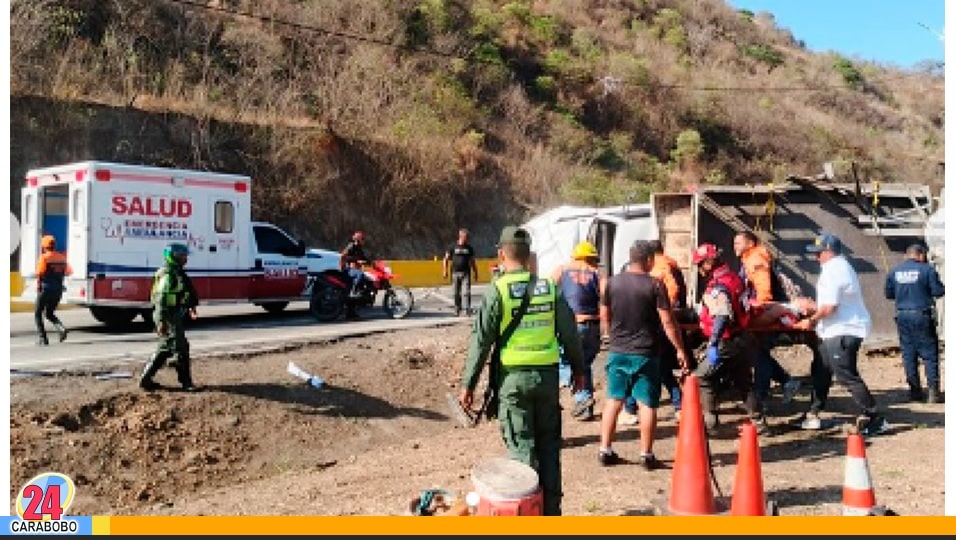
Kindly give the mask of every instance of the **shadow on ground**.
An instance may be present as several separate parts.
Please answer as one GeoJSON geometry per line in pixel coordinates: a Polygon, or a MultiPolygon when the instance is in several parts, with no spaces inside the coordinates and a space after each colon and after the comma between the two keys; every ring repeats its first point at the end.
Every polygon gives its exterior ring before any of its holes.
{"type": "Polygon", "coordinates": [[[394,418],[406,416],[428,420],[442,421],[449,420],[447,416],[425,409],[409,407],[397,407],[382,399],[350,389],[327,384],[319,389],[303,385],[293,385],[270,383],[240,383],[242,384],[206,386],[206,392],[221,392],[251,397],[295,406],[295,411],[304,414],[314,415],[373,418],[394,418]]]}

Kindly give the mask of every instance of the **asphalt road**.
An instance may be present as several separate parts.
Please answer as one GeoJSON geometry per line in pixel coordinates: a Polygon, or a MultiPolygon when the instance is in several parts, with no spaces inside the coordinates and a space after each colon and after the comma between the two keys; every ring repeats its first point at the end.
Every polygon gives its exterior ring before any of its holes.
{"type": "MultiPolygon", "coordinates": [[[[292,303],[282,314],[270,314],[255,306],[200,306],[198,319],[192,323],[188,331],[192,355],[196,357],[274,349],[292,345],[308,344],[378,332],[463,323],[462,319],[454,318],[450,287],[414,289],[415,307],[406,318],[398,320],[388,318],[379,306],[361,310],[362,320],[320,323],[309,314],[307,302],[292,303]]],[[[144,362],[155,349],[156,338],[152,328],[138,319],[129,329],[118,331],[109,329],[94,320],[87,309],[59,310],[58,315],[70,331],[67,340],[60,344],[51,324],[46,327],[51,343],[47,347],[36,346],[36,333],[32,313],[11,313],[10,371],[13,376],[42,372],[66,370],[95,370],[119,364],[144,362]]],[[[477,307],[486,285],[473,286],[473,306],[477,307]]]]}

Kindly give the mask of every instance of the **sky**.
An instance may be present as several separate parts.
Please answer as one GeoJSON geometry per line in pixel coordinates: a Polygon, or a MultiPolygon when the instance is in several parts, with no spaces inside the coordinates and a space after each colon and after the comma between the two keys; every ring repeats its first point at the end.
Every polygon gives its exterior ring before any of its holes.
{"type": "Polygon", "coordinates": [[[796,40],[804,42],[809,50],[819,52],[835,51],[850,59],[873,61],[902,68],[912,68],[923,60],[943,61],[945,52],[942,37],[945,24],[944,0],[727,0],[728,5],[757,13],[765,11],[773,14],[778,28],[788,28],[796,40]]]}

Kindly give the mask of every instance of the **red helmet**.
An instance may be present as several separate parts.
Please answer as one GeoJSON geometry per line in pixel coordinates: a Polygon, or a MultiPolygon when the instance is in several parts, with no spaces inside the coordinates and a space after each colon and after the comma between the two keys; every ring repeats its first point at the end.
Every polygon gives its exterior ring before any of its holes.
{"type": "Polygon", "coordinates": [[[692,259],[694,264],[699,264],[703,261],[709,259],[715,259],[720,255],[720,251],[714,244],[708,243],[703,243],[694,251],[692,259]]]}

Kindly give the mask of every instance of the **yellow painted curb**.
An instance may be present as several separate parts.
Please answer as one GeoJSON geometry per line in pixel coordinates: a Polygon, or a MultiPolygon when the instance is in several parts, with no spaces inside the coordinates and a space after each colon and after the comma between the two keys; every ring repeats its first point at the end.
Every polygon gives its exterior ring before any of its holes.
{"type": "MultiPolygon", "coordinates": [[[[24,280],[19,272],[10,272],[10,289],[12,298],[18,297],[22,294],[24,287],[24,280]]],[[[33,312],[35,308],[32,302],[17,301],[11,300],[10,309],[11,313],[33,312]]],[[[77,306],[69,304],[60,304],[57,310],[70,309],[76,309],[77,306]]]]}
{"type": "MultiPolygon", "coordinates": [[[[399,260],[389,261],[392,271],[399,277],[395,280],[396,284],[408,287],[434,287],[445,286],[451,283],[450,278],[442,278],[442,261],[439,257],[432,260],[399,260]]],[[[477,259],[478,275],[477,283],[486,283],[491,281],[491,268],[498,263],[497,259],[488,258],[486,259],[477,259]]],[[[10,283],[11,297],[19,297],[24,288],[24,280],[19,272],[10,272],[10,283]]],[[[31,302],[11,301],[10,312],[31,312],[35,309],[31,302]]],[[[69,304],[63,304],[57,309],[74,309],[78,306],[69,304]]]]}
{"type": "MultiPolygon", "coordinates": [[[[389,261],[389,265],[397,276],[394,283],[408,287],[435,287],[449,285],[451,281],[450,277],[442,279],[442,260],[438,258],[430,261],[424,260],[401,260],[389,261]]],[[[477,259],[478,276],[477,283],[486,283],[491,281],[491,267],[498,263],[497,259],[477,259]]]]}

